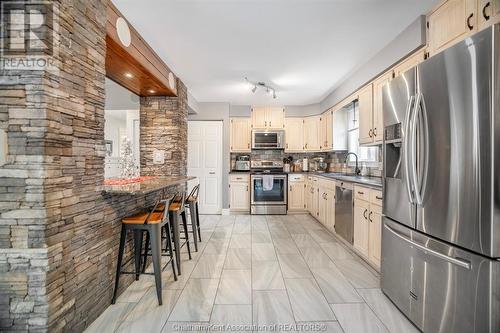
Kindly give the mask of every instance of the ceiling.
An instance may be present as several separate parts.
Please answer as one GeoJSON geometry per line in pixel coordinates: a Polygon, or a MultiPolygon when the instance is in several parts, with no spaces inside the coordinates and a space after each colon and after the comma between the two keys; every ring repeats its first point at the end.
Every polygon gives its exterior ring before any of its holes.
{"type": "Polygon", "coordinates": [[[437,0],[198,0],[112,0],[117,7],[159,55],[186,84],[191,94],[200,102],[227,102],[237,105],[305,105],[319,102],[350,73],[366,62],[394,38],[420,15],[426,13],[437,0]],[[275,101],[264,92],[251,93],[244,81],[244,76],[253,81],[263,81],[276,89],[278,97],[275,101]]]}

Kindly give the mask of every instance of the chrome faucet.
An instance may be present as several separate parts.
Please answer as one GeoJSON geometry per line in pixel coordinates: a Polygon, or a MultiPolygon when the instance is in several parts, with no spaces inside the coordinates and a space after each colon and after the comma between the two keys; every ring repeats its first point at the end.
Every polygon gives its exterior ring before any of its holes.
{"type": "Polygon", "coordinates": [[[355,161],[355,175],[360,175],[361,173],[361,171],[358,166],[358,157],[356,153],[352,152],[348,152],[345,157],[345,159],[344,163],[347,163],[349,155],[354,155],[356,160],[355,161]]]}

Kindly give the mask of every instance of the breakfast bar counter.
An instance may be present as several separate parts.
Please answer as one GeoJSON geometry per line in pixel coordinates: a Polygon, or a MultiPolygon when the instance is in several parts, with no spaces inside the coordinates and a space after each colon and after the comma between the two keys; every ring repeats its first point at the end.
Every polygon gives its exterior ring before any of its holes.
{"type": "Polygon", "coordinates": [[[141,195],[160,190],[167,187],[183,184],[196,178],[191,176],[167,176],[163,177],[139,177],[136,181],[130,182],[119,180],[114,181],[112,180],[107,180],[103,187],[102,192],[107,194],[122,195],[141,195]]]}

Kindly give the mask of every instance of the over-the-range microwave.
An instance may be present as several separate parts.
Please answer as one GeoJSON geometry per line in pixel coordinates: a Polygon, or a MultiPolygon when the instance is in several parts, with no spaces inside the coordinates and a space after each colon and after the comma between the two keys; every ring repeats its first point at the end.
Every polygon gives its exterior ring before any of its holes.
{"type": "Polygon", "coordinates": [[[252,130],[252,149],[284,149],[285,141],[285,130],[252,130]]]}

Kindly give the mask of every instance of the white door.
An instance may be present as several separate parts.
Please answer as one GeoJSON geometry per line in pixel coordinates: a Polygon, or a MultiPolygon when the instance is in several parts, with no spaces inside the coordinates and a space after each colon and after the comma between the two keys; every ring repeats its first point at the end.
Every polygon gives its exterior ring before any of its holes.
{"type": "MultiPolygon", "coordinates": [[[[188,121],[188,175],[197,177],[197,181],[200,185],[199,200],[199,208],[200,214],[220,214],[222,206],[222,137],[223,126],[221,121],[188,121]]],[[[189,189],[194,185],[190,184],[189,189]]]]}

